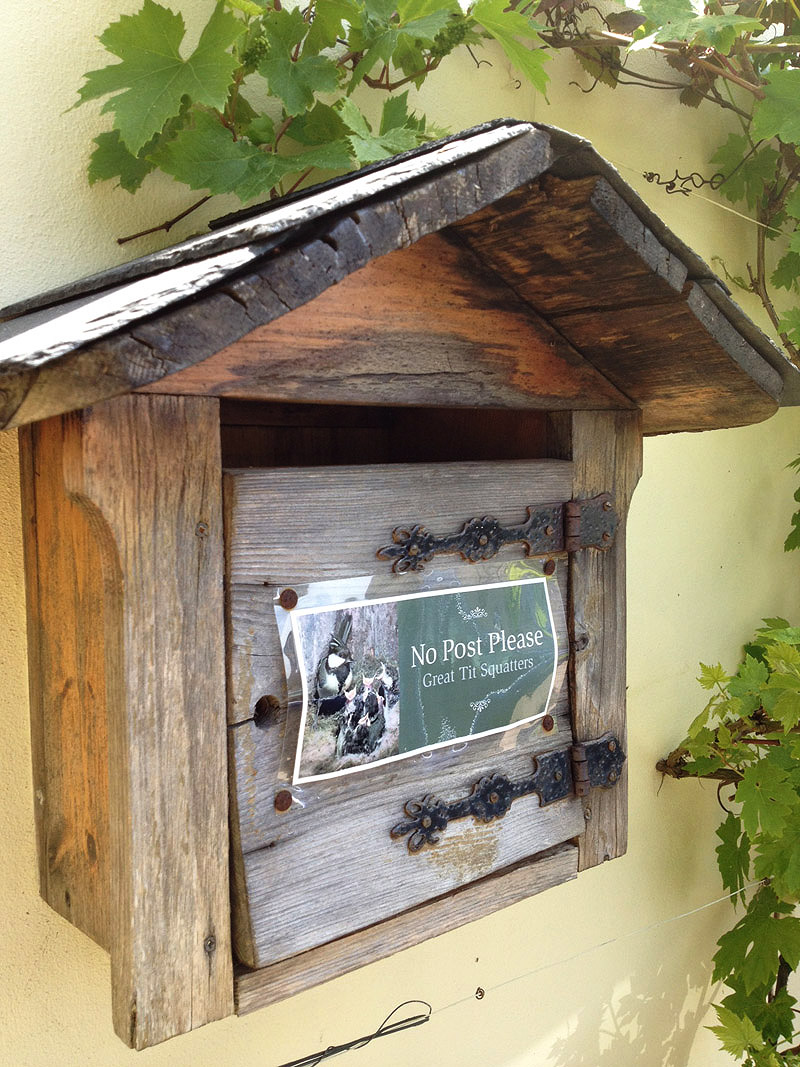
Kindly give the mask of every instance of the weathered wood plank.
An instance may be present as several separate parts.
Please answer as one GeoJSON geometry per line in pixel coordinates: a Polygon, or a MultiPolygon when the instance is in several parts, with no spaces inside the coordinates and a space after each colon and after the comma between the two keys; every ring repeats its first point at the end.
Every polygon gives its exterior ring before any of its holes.
{"type": "MultiPolygon", "coordinates": [[[[56,318],[28,336],[10,336],[0,344],[0,427],[16,426],[130,391],[205,359],[260,325],[306,302],[370,260],[407,245],[476,210],[542,172],[548,164],[548,136],[527,126],[513,133],[476,141],[463,152],[445,148],[420,167],[398,163],[393,182],[355,176],[342,197],[321,195],[305,215],[290,204],[292,223],[283,219],[276,230],[289,232],[308,218],[312,236],[302,227],[304,244],[292,246],[275,258],[269,218],[259,230],[252,222],[245,228],[251,243],[129,283],[134,303],[122,294],[105,295],[76,313],[76,321],[56,318]],[[364,207],[359,201],[378,192],[377,198],[364,207]]],[[[216,233],[207,240],[210,248],[221,239],[216,233]]]]}
{"type": "Polygon", "coordinates": [[[740,425],[764,420],[776,411],[783,387],[780,374],[752,347],[696,283],[689,281],[685,264],[660,241],[605,179],[597,175],[567,181],[548,174],[447,230],[502,275],[506,283],[562,333],[584,357],[642,409],[644,434],[740,425]]]}
{"type": "Polygon", "coordinates": [[[782,384],[779,375],[748,345],[695,284],[687,288],[687,302],[629,308],[622,314],[614,308],[575,312],[555,317],[559,329],[611,380],[621,385],[642,409],[643,431],[648,434],[751,424],[768,418],[777,411],[782,384]]]}
{"type": "Polygon", "coordinates": [[[114,634],[120,604],[113,588],[113,563],[84,510],[65,491],[63,476],[65,453],[74,447],[80,431],[74,420],[57,418],[20,431],[20,455],[27,605],[32,749],[37,843],[41,895],[53,908],[104,947],[109,948],[110,896],[110,865],[108,798],[108,745],[106,723],[106,656],[116,645],[114,634]]]}
{"type": "MultiPolygon", "coordinates": [[[[436,534],[455,532],[474,514],[490,514],[508,524],[524,521],[526,505],[571,499],[572,469],[566,461],[516,461],[503,465],[501,478],[496,465],[471,462],[424,465],[256,469],[226,473],[226,546],[230,584],[278,584],[338,578],[390,571],[390,565],[376,561],[376,550],[390,542],[393,527],[411,522],[423,522],[436,534]],[[374,503],[380,493],[380,508],[374,503]]],[[[401,576],[396,576],[400,592],[401,576]]]]}
{"type": "Polygon", "coordinates": [[[513,868],[464,887],[435,901],[420,906],[411,911],[293,958],[259,970],[239,971],[235,978],[236,1012],[243,1015],[375,961],[504,908],[575,877],[577,870],[577,847],[564,843],[544,855],[532,857],[513,868]]]}
{"type": "Polygon", "coordinates": [[[597,175],[570,181],[546,175],[451,227],[449,231],[500,273],[519,295],[545,315],[612,305],[618,308],[668,303],[679,299],[688,273],[684,264],[669,253],[607,182],[597,175]]]}
{"type": "MultiPolygon", "coordinates": [[[[205,361],[147,387],[144,391],[331,403],[439,405],[445,395],[450,406],[557,408],[633,408],[632,403],[595,370],[528,306],[523,305],[497,274],[486,270],[472,254],[432,234],[410,247],[373,261],[282,319],[257,328],[205,361]]],[[[316,278],[320,261],[345,256],[362,265],[371,251],[362,252],[359,227],[340,225],[337,249],[321,246],[310,267],[316,278]]],[[[280,300],[288,305],[308,280],[295,273],[287,277],[282,259],[269,279],[280,300]]],[[[268,268],[264,269],[259,286],[238,284],[237,295],[248,310],[262,299],[268,268]]]]}
{"type": "Polygon", "coordinates": [[[223,559],[217,402],[128,396],[88,410],[80,416],[81,445],[65,458],[65,481],[116,558],[117,594],[121,601],[118,654],[107,663],[111,860],[110,936],[114,1022],[119,1035],[133,1047],[142,1048],[231,1013],[232,975],[229,922],[227,799],[221,785],[226,775],[222,577],[223,559]]]}
{"type": "MultiPolygon", "coordinates": [[[[625,413],[612,414],[576,412],[569,416],[554,415],[554,454],[571,456],[574,466],[574,497],[588,499],[605,490],[613,494],[620,524],[612,547],[605,551],[585,550],[570,556],[570,598],[573,630],[572,639],[571,680],[573,720],[576,740],[593,740],[610,730],[626,744],[626,666],[625,531],[628,506],[641,473],[641,434],[638,416],[625,413]]],[[[627,769],[613,790],[595,789],[586,800],[586,832],[580,837],[580,871],[625,853],[627,845],[627,769]]]]}

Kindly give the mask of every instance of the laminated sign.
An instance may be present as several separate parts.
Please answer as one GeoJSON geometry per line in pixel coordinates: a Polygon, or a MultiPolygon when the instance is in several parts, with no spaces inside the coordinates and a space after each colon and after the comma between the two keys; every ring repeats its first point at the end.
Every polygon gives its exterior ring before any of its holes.
{"type": "Polygon", "coordinates": [[[316,586],[315,606],[297,608],[290,613],[303,710],[294,769],[294,783],[335,776],[502,731],[545,715],[553,688],[558,652],[546,578],[526,579],[374,599],[344,600],[340,583],[327,583],[340,602],[319,605],[320,586],[316,586]]]}

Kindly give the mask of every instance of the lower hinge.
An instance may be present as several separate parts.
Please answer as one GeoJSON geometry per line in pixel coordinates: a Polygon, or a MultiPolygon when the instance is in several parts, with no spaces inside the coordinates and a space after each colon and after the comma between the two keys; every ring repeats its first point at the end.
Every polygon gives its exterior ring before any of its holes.
{"type": "Polygon", "coordinates": [[[514,781],[501,773],[483,777],[472,786],[468,795],[453,801],[444,801],[431,792],[420,800],[410,800],[404,806],[405,819],[394,826],[390,832],[392,839],[407,838],[407,849],[414,854],[427,846],[436,845],[449,822],[468,817],[484,823],[502,818],[516,799],[536,794],[542,807],[571,795],[583,797],[594,787],[612,788],[619,779],[626,757],[617,738],[610,734],[598,739],[534,757],[532,776],[514,781]]]}

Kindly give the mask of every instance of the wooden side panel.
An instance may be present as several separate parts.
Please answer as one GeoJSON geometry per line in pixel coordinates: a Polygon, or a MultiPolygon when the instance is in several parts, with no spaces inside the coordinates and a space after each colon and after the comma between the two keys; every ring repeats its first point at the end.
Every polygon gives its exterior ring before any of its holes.
{"type": "Polygon", "coordinates": [[[228,854],[224,688],[221,489],[217,403],[212,400],[187,400],[128,396],[83,412],[82,449],[66,467],[67,485],[98,523],[105,525],[116,546],[122,594],[121,654],[108,689],[110,817],[112,871],[110,932],[114,1021],[118,1034],[132,1046],[140,1049],[228,1014],[232,1011],[232,971],[229,925],[228,854]]]}
{"type": "Polygon", "coordinates": [[[115,551],[81,506],[65,490],[63,475],[66,453],[80,447],[80,422],[74,417],[51,419],[20,431],[20,451],[27,603],[34,793],[41,895],[54,909],[103,946],[109,948],[111,866],[108,809],[108,745],[106,719],[107,686],[106,662],[120,651],[121,592],[115,551]]]}
{"type": "MultiPolygon", "coordinates": [[[[630,501],[641,473],[641,429],[637,415],[585,412],[553,417],[555,433],[555,454],[573,457],[575,498],[590,498],[603,491],[612,492],[621,522],[612,548],[605,551],[584,550],[570,557],[570,599],[573,618],[571,684],[575,740],[591,740],[610,730],[625,743],[626,717],[625,522],[630,501]]],[[[585,803],[586,832],[580,837],[580,870],[624,854],[627,847],[627,770],[613,790],[595,789],[585,803]]]]}
{"type": "MultiPolygon", "coordinates": [[[[471,252],[453,245],[433,233],[412,246],[374,261],[321,294],[311,303],[257,329],[207,360],[153,384],[145,391],[178,394],[191,393],[255,399],[335,403],[438,405],[446,394],[449,406],[632,408],[632,403],[596,371],[505,284],[497,274],[486,270],[471,252]]],[[[247,304],[255,295],[243,291],[241,298],[247,304]]]]}
{"type": "Polygon", "coordinates": [[[513,869],[462,888],[453,893],[372,927],[282,962],[254,971],[241,970],[235,977],[236,1011],[245,1014],[380,959],[515,903],[574,878],[577,872],[577,846],[564,844],[520,864],[513,869]]]}

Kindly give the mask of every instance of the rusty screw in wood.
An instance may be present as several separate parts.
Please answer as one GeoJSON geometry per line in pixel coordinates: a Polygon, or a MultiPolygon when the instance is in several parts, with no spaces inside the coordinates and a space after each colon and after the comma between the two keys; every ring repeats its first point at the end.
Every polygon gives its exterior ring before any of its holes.
{"type": "Polygon", "coordinates": [[[289,810],[293,802],[293,796],[289,790],[281,790],[275,795],[274,802],[274,807],[277,812],[284,812],[289,810]]]}
{"type": "Polygon", "coordinates": [[[216,939],[214,935],[208,935],[203,942],[204,951],[210,956],[216,950],[217,944],[216,939]]]}
{"type": "Polygon", "coordinates": [[[421,821],[421,824],[424,829],[429,829],[432,824],[432,819],[428,816],[424,816],[421,821]]]}
{"type": "Polygon", "coordinates": [[[608,781],[613,783],[617,781],[618,776],[615,771],[611,771],[608,775],[608,781]]]}
{"type": "Polygon", "coordinates": [[[490,803],[494,805],[498,803],[499,799],[499,795],[495,792],[492,792],[489,797],[490,803]]]}
{"type": "Polygon", "coordinates": [[[208,523],[200,521],[196,524],[195,531],[196,536],[200,538],[205,538],[209,533],[209,527],[208,523]]]}
{"type": "Polygon", "coordinates": [[[561,781],[563,777],[563,773],[559,770],[554,771],[554,779],[556,782],[561,781]]]}
{"type": "Polygon", "coordinates": [[[287,588],[281,591],[279,598],[280,607],[288,611],[292,610],[297,605],[299,597],[296,591],[290,588],[287,588]]]}
{"type": "Polygon", "coordinates": [[[543,566],[543,573],[547,576],[553,575],[556,569],[556,564],[555,560],[550,559],[545,562],[543,566]]]}
{"type": "Polygon", "coordinates": [[[617,745],[616,741],[612,739],[612,740],[608,742],[608,750],[612,753],[616,751],[617,745]]]}
{"type": "Polygon", "coordinates": [[[485,546],[488,542],[488,538],[486,535],[482,535],[478,538],[480,546],[485,546]]]}
{"type": "Polygon", "coordinates": [[[479,1000],[483,999],[485,996],[485,990],[481,987],[477,987],[475,994],[475,998],[479,1000]]]}
{"type": "Polygon", "coordinates": [[[611,540],[611,536],[609,532],[608,531],[604,531],[602,535],[602,541],[607,542],[611,540]]]}
{"type": "Polygon", "coordinates": [[[612,504],[610,500],[605,500],[602,505],[603,510],[608,512],[612,510],[612,504]]]}
{"type": "Polygon", "coordinates": [[[548,714],[543,717],[542,722],[542,729],[546,732],[550,732],[554,729],[555,723],[553,716],[548,714]]]}

